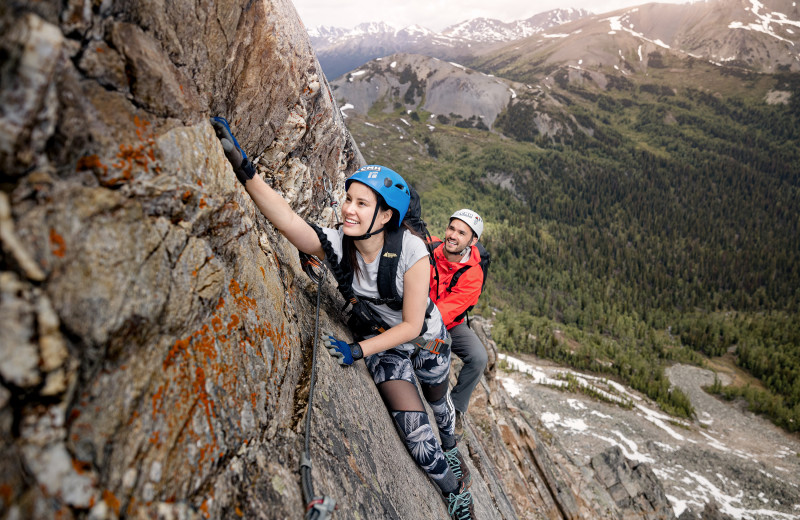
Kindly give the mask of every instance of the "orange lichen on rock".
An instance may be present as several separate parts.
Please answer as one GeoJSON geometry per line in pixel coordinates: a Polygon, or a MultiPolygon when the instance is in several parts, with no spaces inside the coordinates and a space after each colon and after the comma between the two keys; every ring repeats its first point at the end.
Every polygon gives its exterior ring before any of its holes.
{"type": "Polygon", "coordinates": [[[91,470],[91,464],[84,461],[80,461],[76,459],[72,459],[72,465],[74,470],[79,474],[85,474],[91,470]]]}
{"type": "Polygon", "coordinates": [[[62,236],[57,233],[54,228],[51,228],[49,234],[49,238],[51,246],[51,251],[54,256],[61,258],[65,257],[66,249],[65,242],[62,236]]]}
{"type": "Polygon", "coordinates": [[[77,172],[90,170],[99,175],[106,175],[109,167],[102,163],[96,153],[91,155],[82,157],[77,161],[76,168],[77,172]]]}
{"type": "Polygon", "coordinates": [[[158,410],[160,410],[163,406],[163,402],[166,391],[169,386],[169,381],[167,381],[166,385],[161,385],[153,396],[152,399],[152,404],[153,416],[155,416],[158,410]]]}
{"type": "Polygon", "coordinates": [[[241,323],[237,314],[232,314],[230,318],[230,322],[228,323],[227,328],[228,334],[229,334],[241,323]]]}
{"type": "Polygon", "coordinates": [[[223,329],[222,321],[218,316],[214,316],[212,319],[212,326],[215,332],[219,332],[223,329]]]}
{"type": "Polygon", "coordinates": [[[5,484],[0,484],[0,498],[7,504],[9,504],[13,495],[13,490],[10,485],[3,483],[5,484]]]}
{"type": "Polygon", "coordinates": [[[152,421],[159,424],[160,433],[151,438],[158,445],[193,445],[197,447],[197,462],[209,463],[225,455],[217,438],[220,429],[219,422],[227,410],[227,401],[223,404],[220,395],[229,399],[248,400],[254,409],[269,402],[270,392],[280,385],[281,369],[277,364],[285,365],[290,356],[289,343],[284,323],[271,325],[260,315],[257,300],[248,295],[248,286],[231,279],[228,285],[228,294],[220,297],[214,306],[213,313],[199,329],[185,337],[176,339],[166,355],[162,364],[165,378],[170,382],[156,388],[152,397],[152,421]],[[265,357],[258,345],[265,345],[268,340],[273,346],[273,368],[266,389],[258,392],[244,391],[239,380],[243,363],[251,356],[265,357]],[[207,426],[198,431],[198,421],[203,415],[207,426]]]}
{"type": "Polygon", "coordinates": [[[139,143],[133,145],[119,144],[119,151],[116,155],[118,161],[112,164],[114,171],[109,173],[108,167],[104,165],[94,156],[89,156],[79,160],[78,169],[87,169],[91,167],[97,177],[100,184],[106,187],[116,187],[133,179],[134,172],[138,170],[150,170],[156,173],[160,173],[160,167],[155,161],[155,137],[149,127],[150,123],[135,115],[134,120],[135,130],[139,143]]]}
{"type": "Polygon", "coordinates": [[[106,504],[114,511],[115,515],[119,515],[121,506],[121,502],[112,492],[108,490],[103,490],[102,497],[106,504]]]}

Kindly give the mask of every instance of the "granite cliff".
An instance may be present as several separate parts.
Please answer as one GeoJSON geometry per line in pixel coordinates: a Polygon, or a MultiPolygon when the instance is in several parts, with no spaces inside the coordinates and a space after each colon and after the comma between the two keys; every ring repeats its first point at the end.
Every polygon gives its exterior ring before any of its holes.
{"type": "MultiPolygon", "coordinates": [[[[0,518],[302,518],[304,506],[298,473],[308,399],[317,286],[301,271],[296,250],[260,215],[232,173],[207,117],[225,115],[262,173],[303,217],[328,225],[334,216],[331,201],[341,199],[344,178],[364,161],[344,125],[300,21],[289,0],[155,1],[7,1],[0,9],[0,164],[3,172],[0,187],[0,518]]],[[[493,365],[475,396],[467,436],[479,518],[672,518],[672,512],[645,464],[634,468],[611,452],[599,478],[591,468],[576,466],[556,441],[544,435],[536,418],[520,413],[492,375],[493,365]]],[[[325,355],[319,357],[310,441],[315,489],[337,500],[336,518],[446,518],[447,512],[436,490],[405,452],[363,364],[344,370],[325,355]]],[[[341,303],[330,276],[322,286],[321,329],[346,337],[338,309],[341,303]]]]}

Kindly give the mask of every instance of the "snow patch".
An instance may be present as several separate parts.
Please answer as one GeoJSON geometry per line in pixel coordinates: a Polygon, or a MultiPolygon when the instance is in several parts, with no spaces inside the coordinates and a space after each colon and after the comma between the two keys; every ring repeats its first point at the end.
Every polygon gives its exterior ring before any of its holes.
{"type": "Polygon", "coordinates": [[[680,517],[683,512],[687,509],[687,502],[679,499],[673,496],[667,494],[666,496],[669,501],[673,504],[673,510],[676,517],[680,517]]]}
{"type": "Polygon", "coordinates": [[[587,407],[580,401],[576,399],[568,399],[567,402],[570,408],[574,409],[575,410],[585,410],[587,407]]]}
{"type": "MultiPolygon", "coordinates": [[[[634,31],[632,23],[629,28],[623,27],[621,16],[615,16],[604,19],[609,22],[610,29],[609,34],[614,34],[618,31],[624,31],[642,40],[647,41],[664,48],[669,49],[671,48],[661,40],[651,40],[646,38],[644,34],[634,31]]],[[[641,60],[641,53],[640,58],[641,60]]]]}
{"type": "Polygon", "coordinates": [[[345,111],[348,110],[356,108],[352,105],[353,104],[347,103],[341,107],[340,110],[341,114],[343,118],[347,118],[348,117],[345,111]]]}
{"type": "Polygon", "coordinates": [[[545,412],[540,418],[545,427],[551,428],[554,426],[560,426],[566,429],[571,430],[574,432],[583,432],[588,429],[588,425],[581,419],[566,418],[562,419],[560,415],[561,414],[545,412]]]}
{"type": "MultiPolygon", "coordinates": [[[[760,32],[774,38],[788,43],[794,46],[794,42],[780,36],[773,30],[772,25],[788,26],[792,26],[800,28],[800,21],[789,19],[786,14],[775,12],[761,13],[765,6],[756,0],[751,0],[752,7],[748,9],[756,18],[755,22],[734,21],[729,24],[728,28],[733,29],[739,29],[760,32]]],[[[787,26],[785,30],[793,34],[787,26]]]]}
{"type": "Polygon", "coordinates": [[[709,441],[708,444],[714,448],[724,452],[730,452],[731,450],[717,439],[716,439],[701,430],[699,433],[709,441]]]}
{"type": "MultiPolygon", "coordinates": [[[[519,395],[521,390],[520,386],[513,378],[509,377],[501,377],[500,381],[506,391],[511,397],[515,397],[519,395]]],[[[435,127],[429,126],[432,131],[435,127]]]]}
{"type": "Polygon", "coordinates": [[[505,360],[510,368],[517,371],[531,376],[535,383],[561,387],[567,385],[566,381],[559,380],[548,377],[543,371],[538,368],[524,362],[520,360],[509,356],[505,354],[499,354],[500,359],[505,360]]]}
{"type": "Polygon", "coordinates": [[[672,453],[676,451],[680,448],[674,446],[657,441],[654,441],[654,444],[664,451],[672,453]]]}
{"type": "Polygon", "coordinates": [[[621,442],[609,437],[597,434],[593,434],[593,436],[609,443],[610,445],[619,447],[626,458],[632,460],[639,462],[653,463],[656,460],[645,454],[639,453],[637,444],[623,436],[620,432],[613,431],[610,432],[620,437],[621,442]]]}
{"type": "Polygon", "coordinates": [[[730,496],[726,494],[706,477],[695,472],[687,471],[687,474],[691,476],[696,482],[692,483],[695,489],[695,495],[702,497],[712,496],[720,508],[721,512],[738,519],[750,519],[766,517],[777,519],[797,519],[796,515],[792,515],[771,510],[765,509],[756,509],[737,507],[737,504],[741,505],[743,493],[739,492],[736,496],[730,496]]]}
{"type": "Polygon", "coordinates": [[[686,441],[685,437],[676,432],[668,426],[666,421],[673,420],[671,417],[649,409],[637,403],[636,407],[644,414],[644,418],[662,429],[675,439],[681,441],[686,441]]]}

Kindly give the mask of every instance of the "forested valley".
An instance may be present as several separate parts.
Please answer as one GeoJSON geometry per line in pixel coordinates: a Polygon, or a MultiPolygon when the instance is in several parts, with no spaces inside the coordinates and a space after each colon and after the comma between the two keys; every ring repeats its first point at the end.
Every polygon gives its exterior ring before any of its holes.
{"type": "Polygon", "coordinates": [[[672,362],[701,364],[722,356],[751,374],[752,381],[725,386],[719,382],[708,389],[727,399],[744,399],[751,410],[762,413],[789,432],[800,431],[800,77],[748,78],[722,74],[719,81],[742,82],[742,94],[714,94],[700,87],[639,84],[623,79],[603,92],[561,81],[551,95],[561,102],[558,110],[524,99],[508,107],[491,130],[442,123],[444,119],[399,102],[376,104],[367,118],[353,117],[346,121],[368,162],[387,164],[412,181],[422,194],[424,215],[433,234],[442,233],[450,212],[468,206],[483,214],[487,227],[483,241],[493,256],[487,288],[475,312],[494,317],[493,337],[504,351],[529,353],[616,378],[656,399],[664,410],[683,418],[695,413],[685,394],[671,388],[662,368],[672,362]],[[538,133],[530,118],[535,111],[546,111],[565,130],[551,135],[538,133]],[[764,83],[791,93],[789,104],[767,104],[764,99],[764,83]]]}

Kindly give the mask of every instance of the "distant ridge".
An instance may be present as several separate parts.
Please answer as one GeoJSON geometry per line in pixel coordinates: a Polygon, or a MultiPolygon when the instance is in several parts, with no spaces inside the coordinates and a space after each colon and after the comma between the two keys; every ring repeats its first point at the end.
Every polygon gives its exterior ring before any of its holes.
{"type": "Polygon", "coordinates": [[[546,75],[556,67],[565,65],[582,69],[612,68],[623,74],[646,71],[650,68],[663,68],[669,66],[662,58],[669,55],[682,60],[702,60],[737,70],[760,73],[777,73],[800,72],[800,11],[795,2],[788,0],[714,0],[681,5],[652,3],[602,14],[586,16],[511,44],[500,45],[486,51],[470,65],[521,81],[531,81],[541,73],[546,75]]]}
{"type": "Polygon", "coordinates": [[[374,59],[396,53],[422,54],[443,59],[459,59],[471,56],[492,46],[528,37],[564,23],[590,15],[587,11],[574,9],[555,9],[526,19],[507,23],[497,20],[485,18],[466,20],[450,27],[439,33],[418,25],[399,28],[383,22],[362,23],[351,29],[323,26],[308,29],[308,34],[324,72],[329,79],[333,79],[374,59]]]}

